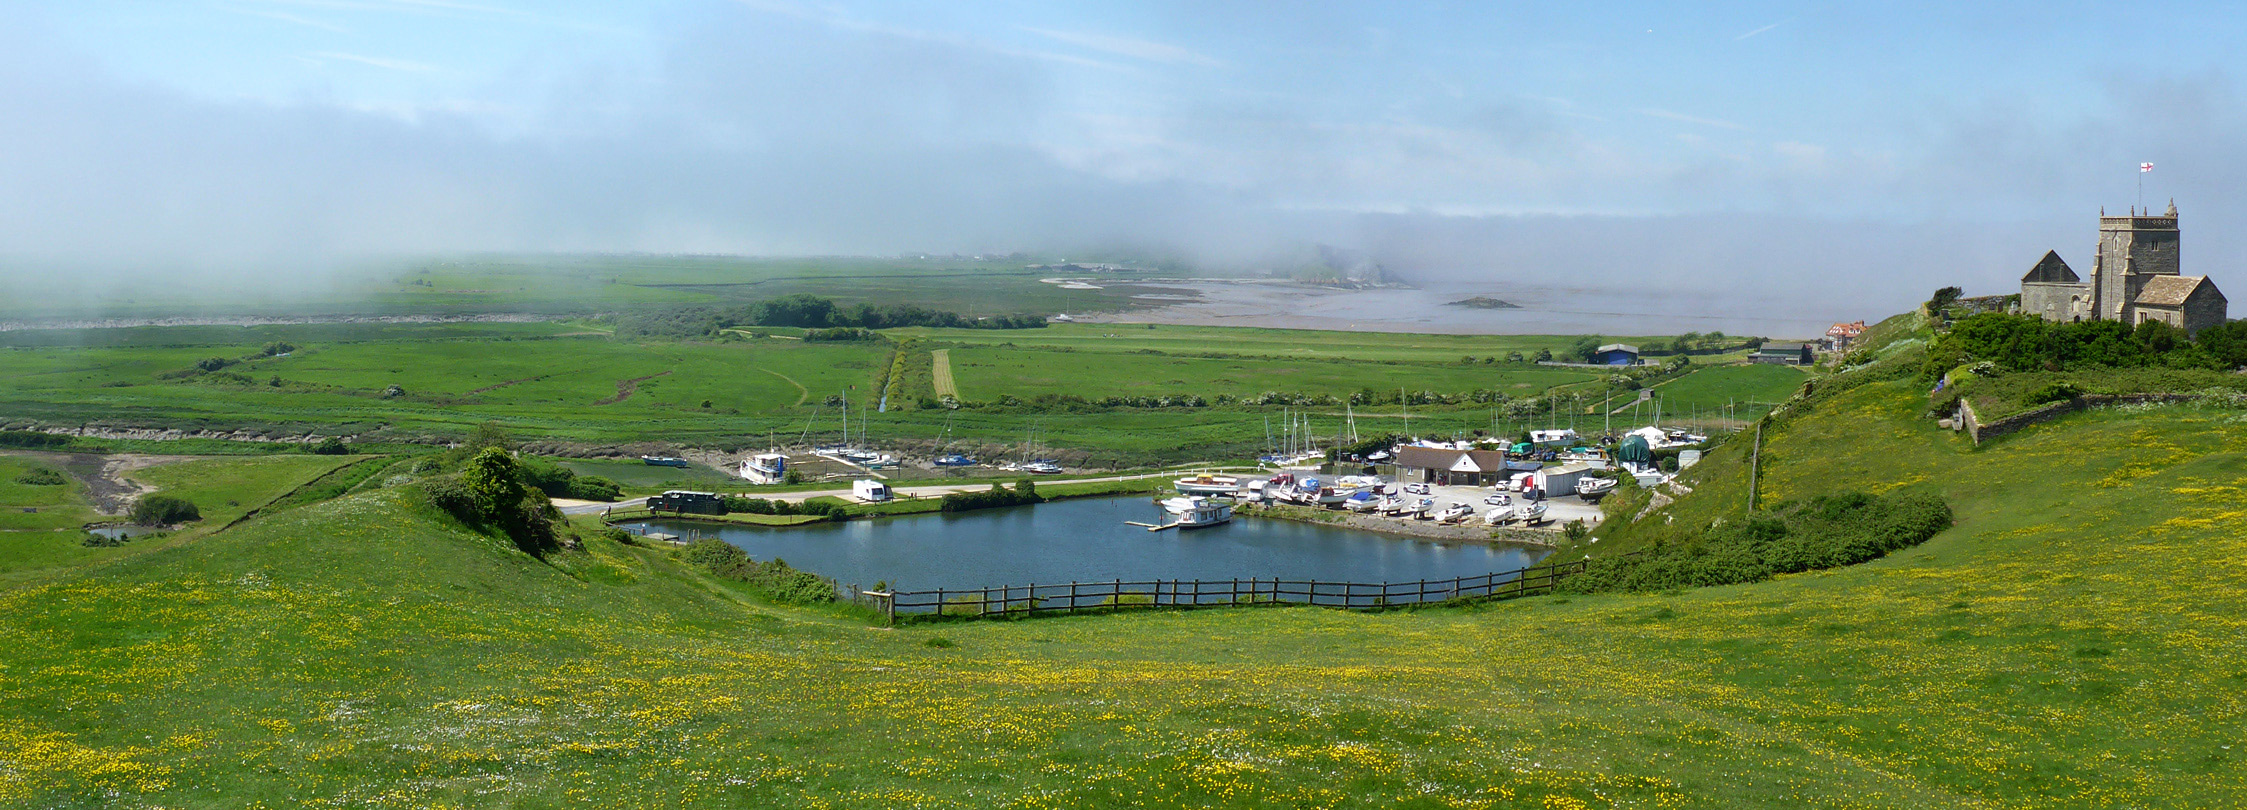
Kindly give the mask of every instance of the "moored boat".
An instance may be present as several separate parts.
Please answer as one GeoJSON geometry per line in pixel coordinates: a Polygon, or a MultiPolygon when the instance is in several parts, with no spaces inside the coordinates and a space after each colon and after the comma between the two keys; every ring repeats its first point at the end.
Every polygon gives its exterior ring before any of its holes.
{"type": "Polygon", "coordinates": [[[1182,494],[1210,496],[1221,495],[1228,496],[1237,494],[1240,489],[1239,479],[1230,476],[1196,475],[1179,479],[1174,482],[1175,489],[1182,494]]]}
{"type": "Polygon", "coordinates": [[[1547,510],[1547,504],[1540,502],[1521,505],[1516,510],[1516,518],[1527,525],[1533,525],[1544,520],[1547,510]]]}
{"type": "Polygon", "coordinates": [[[1579,478],[1576,484],[1576,494],[1581,498],[1587,501],[1595,501],[1609,493],[1617,486],[1618,479],[1587,477],[1579,478]]]}
{"type": "Polygon", "coordinates": [[[1231,503],[1200,498],[1194,498],[1199,503],[1192,509],[1178,515],[1177,527],[1183,529],[1208,527],[1225,523],[1232,519],[1233,507],[1231,503]]]}
{"type": "Polygon", "coordinates": [[[740,464],[740,476],[756,484],[776,484],[784,482],[786,474],[786,456],[777,453],[755,454],[740,464]]]}
{"type": "Polygon", "coordinates": [[[978,463],[976,459],[960,454],[955,453],[936,458],[933,462],[936,466],[959,467],[972,466],[978,463]]]}

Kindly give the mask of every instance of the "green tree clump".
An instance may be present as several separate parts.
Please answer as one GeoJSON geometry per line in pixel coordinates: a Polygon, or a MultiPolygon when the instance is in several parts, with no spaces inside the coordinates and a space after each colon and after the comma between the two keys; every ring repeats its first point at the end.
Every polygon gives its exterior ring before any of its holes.
{"type": "Polygon", "coordinates": [[[15,480],[21,484],[36,486],[55,486],[67,484],[68,478],[60,472],[51,468],[43,467],[34,467],[19,475],[15,480]]]}
{"type": "Polygon", "coordinates": [[[836,602],[835,584],[819,576],[791,568],[783,560],[756,561],[736,546],[713,538],[704,538],[691,543],[682,552],[682,557],[691,564],[715,576],[749,584],[774,601],[786,604],[815,604],[836,602]]]}
{"type": "Polygon", "coordinates": [[[201,516],[195,504],[184,499],[161,495],[148,495],[139,499],[131,509],[130,518],[136,524],[152,526],[169,525],[199,520],[201,516]]]}

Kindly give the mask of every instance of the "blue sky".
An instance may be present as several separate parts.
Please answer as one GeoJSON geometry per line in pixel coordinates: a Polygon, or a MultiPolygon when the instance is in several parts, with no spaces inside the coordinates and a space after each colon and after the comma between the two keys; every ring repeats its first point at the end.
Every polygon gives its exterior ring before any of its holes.
{"type": "MultiPolygon", "coordinates": [[[[498,249],[873,253],[900,250],[1067,249],[1088,244],[1138,243],[1249,265],[1317,241],[1369,248],[1414,243],[1417,226],[1448,233],[1464,254],[1411,258],[1424,264],[1505,267],[1475,257],[1514,237],[1525,218],[1593,216],[1651,241],[1681,220],[1753,216],[1768,230],[1858,228],[1862,250],[1894,241],[1901,232],[1943,242],[1864,261],[1889,264],[1957,251],[2027,265],[2043,248],[2086,246],[2097,206],[2129,206],[2140,160],[2157,162],[2149,197],[2170,197],[2212,226],[2198,242],[2213,260],[2247,258],[2247,240],[2220,234],[2247,207],[2224,199],[2245,177],[2235,43],[2246,41],[2242,14],[2220,4],[1734,2],[1704,9],[1679,4],[518,2],[516,0],[220,0],[211,2],[0,3],[0,107],[30,130],[93,133],[83,140],[35,136],[0,178],[0,209],[73,225],[21,233],[27,252],[180,251],[243,259],[308,252],[498,249]],[[113,220],[139,236],[82,231],[85,220],[113,220]],[[1479,221],[1511,236],[1458,237],[1479,221]],[[123,173],[80,189],[77,174],[123,173]]],[[[1763,264],[1801,272],[1802,249],[1778,245],[1763,264]]]]}

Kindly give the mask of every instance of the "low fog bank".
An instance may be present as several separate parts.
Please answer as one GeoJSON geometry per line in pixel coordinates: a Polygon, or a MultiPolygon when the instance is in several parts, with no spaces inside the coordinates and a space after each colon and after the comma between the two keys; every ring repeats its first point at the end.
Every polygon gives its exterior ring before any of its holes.
{"type": "MultiPolygon", "coordinates": [[[[114,303],[329,300],[396,272],[407,261],[469,253],[631,252],[763,255],[1027,252],[1055,256],[1124,244],[1224,273],[1281,270],[1322,244],[1357,250],[1409,282],[1503,279],[1637,291],[1715,291],[1751,287],[1775,302],[1843,302],[1870,312],[1899,311],[1945,283],[2001,293],[2047,248],[2087,268],[2098,206],[2127,206],[2130,176],[2114,168],[2157,156],[2184,211],[2186,270],[2220,275],[2247,264],[2247,205],[2227,192],[2247,178],[2247,125],[2227,78],[2219,75],[2116,86],[2111,103],[2063,131],[2027,131],[2007,108],[1935,111],[1898,127],[1923,129],[1927,155],[1785,167],[1723,161],[1677,165],[1601,160],[1613,143],[1442,130],[1440,141],[1418,141],[1426,127],[1337,129],[1278,108],[1232,118],[1193,109],[1093,116],[1051,59],[714,3],[667,38],[654,66],[583,65],[512,85],[496,80],[487,104],[376,111],[326,99],[210,98],[118,79],[84,56],[55,47],[25,6],[0,3],[0,288],[11,308],[97,309],[114,303]],[[1525,209],[1635,213],[1465,216],[1421,211],[1525,209]]],[[[1550,134],[1554,120],[1521,124],[1550,134]]]]}

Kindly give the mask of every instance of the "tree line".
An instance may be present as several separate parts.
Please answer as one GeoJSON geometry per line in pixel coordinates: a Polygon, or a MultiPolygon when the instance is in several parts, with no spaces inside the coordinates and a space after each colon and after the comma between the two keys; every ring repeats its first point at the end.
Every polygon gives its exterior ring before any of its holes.
{"type": "Polygon", "coordinates": [[[844,306],[824,297],[808,294],[795,294],[733,307],[691,307],[614,316],[617,336],[685,338],[711,336],[728,329],[751,327],[795,327],[819,330],[849,329],[874,330],[912,326],[975,329],[1018,329],[1043,328],[1048,324],[1044,316],[1035,314],[1009,314],[971,317],[954,312],[929,309],[909,304],[860,304],[844,306]]]}

